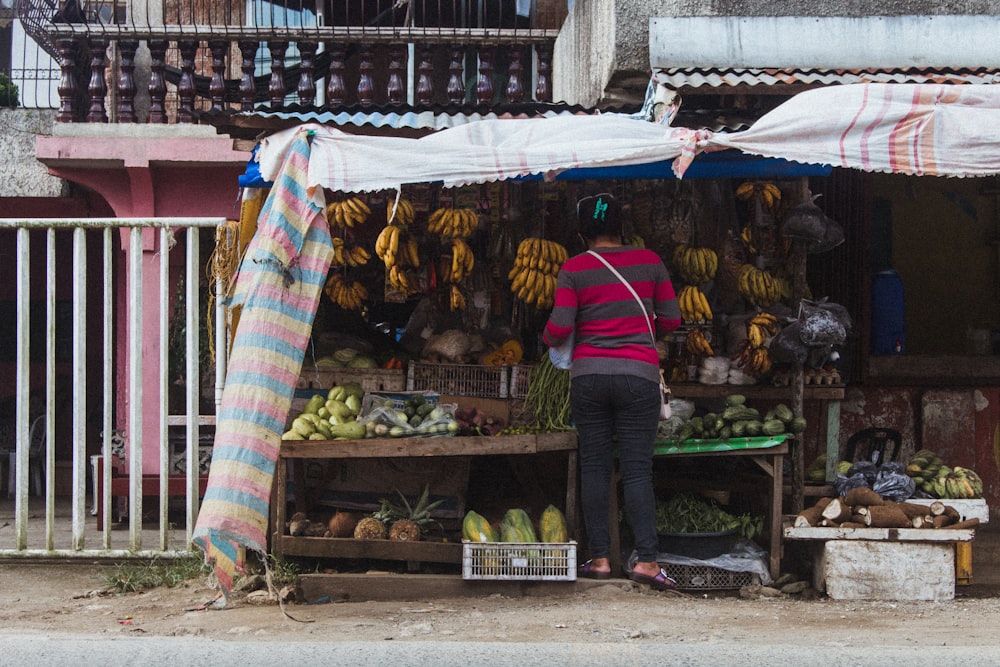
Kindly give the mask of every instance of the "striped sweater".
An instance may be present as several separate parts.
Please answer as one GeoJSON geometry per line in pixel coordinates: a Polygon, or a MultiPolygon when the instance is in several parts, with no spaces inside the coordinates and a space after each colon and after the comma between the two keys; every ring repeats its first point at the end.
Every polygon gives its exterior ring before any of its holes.
{"type": "MultiPolygon", "coordinates": [[[[543,341],[550,346],[558,346],[575,332],[572,375],[603,374],[633,375],[659,382],[659,359],[650,337],[649,328],[636,300],[625,286],[596,258],[585,252],[566,260],[559,273],[553,310],[543,332],[543,341]]],[[[680,312],[668,271],[659,256],[651,250],[622,246],[596,249],[632,286],[643,302],[648,314],[656,313],[655,327],[658,337],[677,329],[681,323],[680,312]]]]}

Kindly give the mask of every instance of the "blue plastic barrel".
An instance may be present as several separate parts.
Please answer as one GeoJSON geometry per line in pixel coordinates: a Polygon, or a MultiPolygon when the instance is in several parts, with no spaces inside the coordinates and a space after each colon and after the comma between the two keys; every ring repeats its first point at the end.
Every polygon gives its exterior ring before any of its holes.
{"type": "Polygon", "coordinates": [[[905,352],[905,311],[904,288],[901,278],[895,270],[889,269],[877,273],[872,280],[871,348],[871,355],[891,355],[905,352]]]}

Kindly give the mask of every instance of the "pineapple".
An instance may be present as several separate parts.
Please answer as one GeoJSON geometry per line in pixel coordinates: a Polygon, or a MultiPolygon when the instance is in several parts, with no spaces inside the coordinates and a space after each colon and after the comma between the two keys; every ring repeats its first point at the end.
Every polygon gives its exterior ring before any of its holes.
{"type": "Polygon", "coordinates": [[[426,487],[415,505],[411,506],[404,495],[397,490],[404,507],[393,505],[386,500],[382,499],[382,507],[375,515],[383,517],[386,522],[391,523],[389,534],[389,539],[399,541],[419,541],[426,530],[433,523],[437,523],[431,516],[431,511],[444,502],[444,498],[429,504],[429,486],[426,487]]]}
{"type": "Polygon", "coordinates": [[[386,524],[381,520],[373,515],[365,517],[359,520],[354,530],[354,539],[385,539],[387,535],[386,528],[386,524]]]}
{"type": "Polygon", "coordinates": [[[419,541],[423,535],[420,526],[410,519],[401,518],[395,521],[391,526],[389,532],[389,539],[396,541],[419,541]]]}

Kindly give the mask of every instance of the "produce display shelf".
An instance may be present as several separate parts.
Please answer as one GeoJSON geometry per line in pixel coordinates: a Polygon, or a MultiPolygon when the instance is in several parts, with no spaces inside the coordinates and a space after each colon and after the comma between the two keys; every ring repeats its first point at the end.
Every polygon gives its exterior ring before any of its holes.
{"type": "Polygon", "coordinates": [[[783,444],[791,435],[786,433],[772,436],[744,437],[732,437],[725,440],[715,439],[690,439],[680,442],[673,440],[658,440],[655,444],[654,455],[681,454],[690,454],[708,452],[722,452],[755,449],[768,449],[783,444]]]}

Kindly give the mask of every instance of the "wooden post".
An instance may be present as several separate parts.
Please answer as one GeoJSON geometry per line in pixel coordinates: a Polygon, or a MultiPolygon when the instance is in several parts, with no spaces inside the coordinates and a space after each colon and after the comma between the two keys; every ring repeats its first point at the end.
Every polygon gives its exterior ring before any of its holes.
{"type": "MultiPolygon", "coordinates": [[[[806,247],[804,241],[793,239],[791,253],[792,298],[791,302],[793,309],[797,308],[805,294],[806,280],[806,247]]],[[[791,455],[791,493],[792,512],[796,513],[801,512],[804,506],[804,477],[803,442],[797,436],[791,455]]],[[[793,368],[791,404],[791,409],[795,417],[804,417],[804,364],[796,363],[793,368]]],[[[799,178],[798,201],[807,201],[811,196],[807,176],[799,178]]]]}

